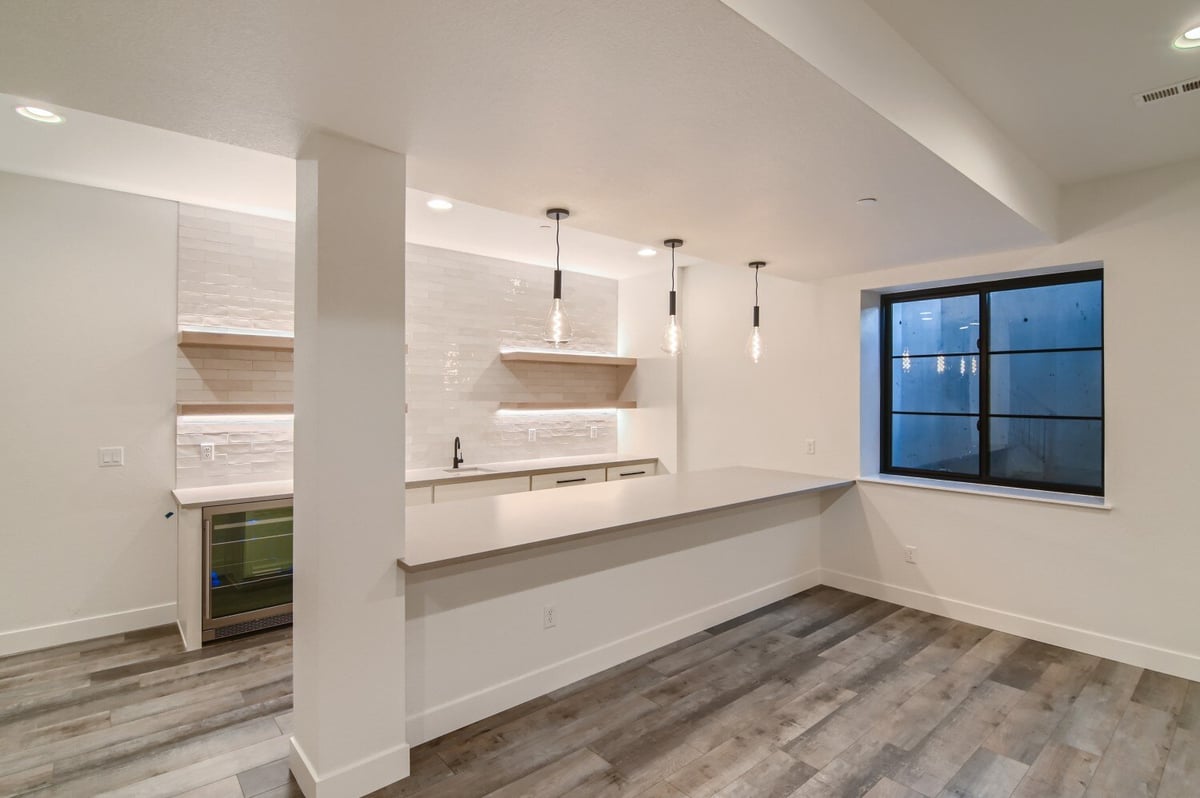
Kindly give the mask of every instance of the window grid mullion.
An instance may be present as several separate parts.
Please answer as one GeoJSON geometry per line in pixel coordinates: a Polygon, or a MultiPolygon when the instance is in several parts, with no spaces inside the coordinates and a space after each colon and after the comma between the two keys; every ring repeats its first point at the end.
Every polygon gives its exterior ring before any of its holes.
{"type": "Polygon", "coordinates": [[[979,377],[979,470],[981,481],[991,481],[990,464],[990,416],[991,410],[990,397],[990,313],[989,294],[981,289],[978,293],[980,326],[977,347],[979,351],[980,368],[979,377]]]}

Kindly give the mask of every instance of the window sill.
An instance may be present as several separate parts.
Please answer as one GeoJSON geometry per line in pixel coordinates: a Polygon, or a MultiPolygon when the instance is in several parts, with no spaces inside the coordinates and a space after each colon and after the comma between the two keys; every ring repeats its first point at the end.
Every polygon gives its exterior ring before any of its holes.
{"type": "Polygon", "coordinates": [[[958,493],[982,495],[1001,498],[1069,506],[1108,511],[1113,510],[1113,505],[1104,497],[1093,497],[1067,493],[950,481],[895,475],[876,474],[859,476],[858,481],[862,483],[879,484],[928,489],[958,493]]]}

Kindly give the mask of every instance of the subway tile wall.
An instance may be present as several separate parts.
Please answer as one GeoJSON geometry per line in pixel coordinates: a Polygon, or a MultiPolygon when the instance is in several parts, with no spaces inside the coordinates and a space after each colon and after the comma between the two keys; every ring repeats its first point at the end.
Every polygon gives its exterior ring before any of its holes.
{"type": "MultiPolygon", "coordinates": [[[[603,401],[617,398],[624,370],[608,367],[500,362],[498,355],[503,348],[547,349],[541,335],[552,287],[551,269],[410,244],[406,263],[407,395],[408,401],[406,467],[423,468],[449,464],[452,439],[460,435],[469,463],[617,452],[617,415],[616,411],[497,412],[499,401],[603,401]]],[[[225,211],[182,205],[180,211],[179,326],[292,331],[294,295],[293,223],[225,211]]],[[[216,417],[180,418],[177,427],[177,486],[187,487],[292,478],[292,426],[290,417],[216,417]],[[199,443],[216,443],[216,460],[201,462],[199,443]]],[[[178,351],[177,392],[179,401],[292,401],[293,379],[292,353],[192,346],[178,351]]],[[[569,350],[602,353],[616,352],[617,283],[613,280],[568,272],[564,277],[564,299],[576,333],[569,350]]]]}
{"type": "Polygon", "coordinates": [[[180,326],[254,330],[292,331],[294,327],[294,222],[223,210],[180,204],[178,264],[178,317],[180,326]]]}
{"type": "Polygon", "coordinates": [[[293,398],[293,352],[279,351],[188,346],[179,348],[177,358],[177,401],[291,402],[293,398]]]}
{"type": "Polygon", "coordinates": [[[293,421],[290,415],[274,416],[208,416],[180,417],[177,421],[177,487],[183,488],[291,479],[293,474],[293,421]],[[200,447],[202,443],[215,443],[215,460],[201,461],[200,447]]]}
{"type": "MultiPolygon", "coordinates": [[[[617,452],[617,413],[611,410],[567,412],[496,411],[499,401],[603,401],[617,398],[620,388],[616,380],[626,371],[610,367],[500,362],[501,349],[547,349],[541,335],[552,292],[553,271],[542,267],[410,244],[407,248],[406,287],[407,373],[406,465],[409,469],[450,465],[453,437],[461,436],[466,461],[476,463],[617,452]]],[[[564,301],[575,332],[569,351],[616,353],[617,325],[617,281],[569,272],[564,275],[564,301]]]]}

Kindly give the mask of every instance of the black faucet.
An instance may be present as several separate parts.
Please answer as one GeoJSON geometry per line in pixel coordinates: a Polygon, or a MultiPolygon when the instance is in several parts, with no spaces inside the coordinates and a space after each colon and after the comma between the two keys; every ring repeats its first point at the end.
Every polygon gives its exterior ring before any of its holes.
{"type": "Polygon", "coordinates": [[[464,462],[462,454],[460,438],[457,435],[454,440],[454,445],[453,459],[452,461],[454,469],[458,469],[460,464],[464,462]]]}

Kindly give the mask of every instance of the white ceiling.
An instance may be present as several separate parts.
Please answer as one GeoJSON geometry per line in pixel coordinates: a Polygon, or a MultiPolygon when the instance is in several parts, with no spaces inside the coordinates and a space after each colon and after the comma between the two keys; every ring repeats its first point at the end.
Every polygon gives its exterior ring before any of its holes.
{"type": "Polygon", "coordinates": [[[777,275],[807,278],[1041,243],[1045,236],[999,201],[793,53],[717,0],[617,0],[567,4],[545,0],[358,2],[199,0],[179,3],[43,1],[5,4],[0,11],[0,91],[292,157],[306,131],[323,127],[409,155],[409,186],[535,219],[552,204],[572,208],[572,227],[639,243],[676,235],[688,240],[688,255],[732,265],[763,258],[777,275]],[[860,208],[853,201],[864,194],[881,198],[876,207],[860,208]]]}
{"type": "MultiPolygon", "coordinates": [[[[68,122],[61,125],[38,124],[9,111],[21,102],[14,96],[0,94],[0,171],[19,173],[195,204],[288,219],[295,218],[295,160],[72,109],[61,109],[68,122]]],[[[414,243],[550,267],[554,265],[553,223],[542,214],[525,216],[471,204],[452,198],[455,207],[449,212],[433,212],[425,203],[435,195],[412,188],[406,189],[406,238],[414,243]]],[[[659,240],[637,243],[576,229],[568,218],[562,228],[563,264],[567,270],[620,279],[669,269],[669,252],[659,240]],[[636,251],[648,245],[658,253],[650,258],[639,256],[636,251]]],[[[684,266],[695,263],[686,246],[677,253],[677,265],[684,266]]]]}
{"type": "Polygon", "coordinates": [[[1041,167],[1065,184],[1200,156],[1200,94],[1140,107],[1131,100],[1135,93],[1200,76],[1200,48],[1180,51],[1170,45],[1184,31],[1200,24],[1200,0],[1005,0],[998,2],[951,0],[866,0],[870,5],[953,83],[1041,167]]]}

